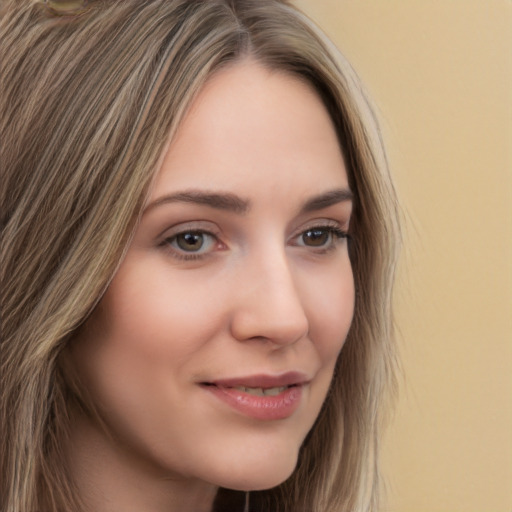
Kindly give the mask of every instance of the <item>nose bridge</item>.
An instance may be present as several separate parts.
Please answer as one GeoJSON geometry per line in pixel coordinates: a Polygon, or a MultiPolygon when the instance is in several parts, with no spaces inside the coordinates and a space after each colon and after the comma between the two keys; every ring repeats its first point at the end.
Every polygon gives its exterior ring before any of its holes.
{"type": "Polygon", "coordinates": [[[280,250],[261,251],[248,257],[241,269],[240,281],[240,290],[233,314],[231,326],[233,336],[240,340],[245,340],[258,338],[265,339],[277,344],[287,344],[296,342],[307,334],[309,329],[309,323],[298,285],[297,277],[286,254],[285,247],[280,250]]]}

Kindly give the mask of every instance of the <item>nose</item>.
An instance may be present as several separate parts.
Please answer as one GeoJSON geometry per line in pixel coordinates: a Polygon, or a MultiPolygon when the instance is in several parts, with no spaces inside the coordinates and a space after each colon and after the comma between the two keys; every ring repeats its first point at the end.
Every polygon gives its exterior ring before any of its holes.
{"type": "Polygon", "coordinates": [[[254,339],[266,340],[277,345],[293,344],[308,335],[309,329],[309,321],[301,299],[300,291],[297,287],[297,280],[294,276],[287,261],[285,254],[276,255],[249,261],[244,267],[238,282],[237,302],[234,308],[231,320],[231,333],[236,340],[243,341],[254,339]]]}

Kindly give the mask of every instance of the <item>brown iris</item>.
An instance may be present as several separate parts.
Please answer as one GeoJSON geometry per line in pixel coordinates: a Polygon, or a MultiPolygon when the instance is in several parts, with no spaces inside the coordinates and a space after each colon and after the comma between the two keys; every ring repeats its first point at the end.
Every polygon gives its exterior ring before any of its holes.
{"type": "Polygon", "coordinates": [[[323,229],[311,229],[304,232],[302,236],[302,239],[305,245],[309,246],[318,247],[323,246],[327,244],[329,240],[331,235],[330,231],[323,229]]]}
{"type": "Polygon", "coordinates": [[[191,252],[199,251],[203,246],[205,241],[203,233],[197,232],[187,232],[176,235],[176,244],[180,249],[184,251],[191,252]]]}

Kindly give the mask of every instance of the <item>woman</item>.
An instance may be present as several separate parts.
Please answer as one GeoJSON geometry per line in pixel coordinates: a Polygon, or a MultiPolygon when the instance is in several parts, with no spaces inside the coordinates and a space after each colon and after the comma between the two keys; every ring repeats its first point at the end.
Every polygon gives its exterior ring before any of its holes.
{"type": "Polygon", "coordinates": [[[390,304],[397,232],[394,196],[376,123],[353,71],[309,21],[286,2],[271,0],[186,0],[108,1],[99,2],[5,2],[2,14],[3,95],[2,100],[2,315],[2,507],[10,512],[80,510],[194,510],[315,511],[378,510],[378,440],[385,398],[393,382],[394,355],[390,304]]]}

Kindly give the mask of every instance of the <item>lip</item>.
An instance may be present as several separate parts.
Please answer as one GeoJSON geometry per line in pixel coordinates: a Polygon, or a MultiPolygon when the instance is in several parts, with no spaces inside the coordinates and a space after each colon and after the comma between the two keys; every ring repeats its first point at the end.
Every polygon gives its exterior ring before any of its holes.
{"type": "Polygon", "coordinates": [[[290,372],[278,375],[262,374],[216,380],[211,382],[199,383],[203,389],[238,412],[251,418],[264,421],[270,421],[286,419],[292,415],[300,405],[304,388],[308,384],[309,380],[307,376],[300,372],[290,372]],[[261,396],[252,394],[236,388],[240,387],[263,388],[265,389],[287,387],[276,395],[261,396]]]}

